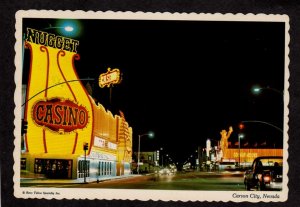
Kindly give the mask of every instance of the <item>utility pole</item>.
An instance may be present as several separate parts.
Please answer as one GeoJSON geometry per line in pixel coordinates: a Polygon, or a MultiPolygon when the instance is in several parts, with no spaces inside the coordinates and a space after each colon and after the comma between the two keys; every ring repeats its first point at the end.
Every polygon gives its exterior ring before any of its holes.
{"type": "Polygon", "coordinates": [[[83,147],[84,151],[84,183],[87,183],[86,180],[87,164],[86,157],[86,152],[88,149],[88,143],[84,143],[83,147]]]}

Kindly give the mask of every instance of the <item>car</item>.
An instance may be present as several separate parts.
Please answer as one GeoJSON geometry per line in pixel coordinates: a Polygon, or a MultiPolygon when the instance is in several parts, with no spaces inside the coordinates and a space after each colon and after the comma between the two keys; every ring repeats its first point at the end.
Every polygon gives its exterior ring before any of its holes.
{"type": "Polygon", "coordinates": [[[159,172],[160,175],[168,175],[172,174],[171,170],[167,168],[162,168],[164,169],[160,169],[159,172]]]}
{"type": "Polygon", "coordinates": [[[260,191],[263,190],[282,190],[283,167],[283,157],[281,156],[262,156],[254,159],[253,163],[251,168],[245,171],[244,176],[244,182],[246,190],[250,190],[253,188],[260,191]]]}
{"type": "Polygon", "coordinates": [[[235,170],[236,168],[236,162],[220,162],[219,165],[219,170],[227,170],[227,171],[231,170],[235,170]]]}

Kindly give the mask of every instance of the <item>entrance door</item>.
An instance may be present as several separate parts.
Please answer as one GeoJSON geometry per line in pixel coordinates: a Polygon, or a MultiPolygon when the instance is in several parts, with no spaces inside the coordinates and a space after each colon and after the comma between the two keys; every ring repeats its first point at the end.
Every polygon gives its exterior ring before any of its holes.
{"type": "Polygon", "coordinates": [[[36,158],[35,161],[34,172],[37,174],[44,174],[47,178],[60,179],[71,179],[72,177],[72,160],[54,159],[42,159],[36,158]]]}

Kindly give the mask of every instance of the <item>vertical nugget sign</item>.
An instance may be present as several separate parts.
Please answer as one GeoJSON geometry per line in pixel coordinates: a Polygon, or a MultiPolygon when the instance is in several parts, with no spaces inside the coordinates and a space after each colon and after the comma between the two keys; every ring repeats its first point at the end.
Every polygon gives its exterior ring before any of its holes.
{"type": "Polygon", "coordinates": [[[74,61],[80,59],[76,49],[79,45],[79,41],[33,29],[27,27],[27,35],[25,44],[26,48],[30,49],[31,58],[30,63],[30,70],[27,89],[27,100],[25,117],[28,122],[28,130],[26,136],[26,143],[27,151],[31,153],[66,154],[83,154],[82,143],[90,143],[92,139],[92,127],[93,120],[92,111],[92,107],[89,96],[79,80],[74,65],[74,61]]]}

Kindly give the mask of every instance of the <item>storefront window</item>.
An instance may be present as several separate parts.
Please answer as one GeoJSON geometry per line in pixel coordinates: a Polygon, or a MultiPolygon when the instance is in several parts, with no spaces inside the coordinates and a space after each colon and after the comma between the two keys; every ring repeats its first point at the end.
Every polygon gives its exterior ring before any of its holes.
{"type": "Polygon", "coordinates": [[[101,174],[101,162],[99,162],[98,165],[98,176],[102,175],[101,174]]]}
{"type": "Polygon", "coordinates": [[[98,167],[98,176],[105,176],[112,175],[114,171],[114,166],[112,162],[104,162],[100,161],[98,167]]]}
{"type": "Polygon", "coordinates": [[[26,170],[26,158],[21,158],[21,170],[26,170]]]}
{"type": "Polygon", "coordinates": [[[105,175],[104,174],[105,169],[104,162],[102,162],[102,166],[101,173],[102,171],[101,175],[105,175]]]}
{"type": "Polygon", "coordinates": [[[112,163],[110,161],[109,166],[109,175],[113,174],[112,173],[112,163]]]}
{"type": "Polygon", "coordinates": [[[72,160],[54,159],[40,159],[36,158],[35,160],[34,169],[34,173],[39,174],[44,174],[46,177],[51,178],[72,178],[72,160]]]}
{"type": "Polygon", "coordinates": [[[91,175],[89,175],[90,169],[90,162],[88,159],[86,162],[86,168],[85,165],[85,161],[83,160],[79,160],[78,163],[78,178],[88,177],[91,175]]]}

